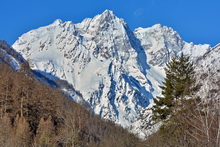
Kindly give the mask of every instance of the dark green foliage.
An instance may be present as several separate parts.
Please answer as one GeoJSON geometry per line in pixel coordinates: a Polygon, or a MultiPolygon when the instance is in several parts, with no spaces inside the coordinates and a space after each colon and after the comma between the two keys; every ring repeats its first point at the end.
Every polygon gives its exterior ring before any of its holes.
{"type": "Polygon", "coordinates": [[[154,120],[161,119],[165,119],[169,116],[174,112],[173,108],[180,99],[185,96],[189,95],[192,90],[191,86],[194,80],[194,67],[192,63],[190,62],[189,57],[182,54],[179,56],[173,57],[171,61],[167,63],[167,67],[165,69],[166,77],[164,82],[163,83],[164,85],[159,87],[162,89],[162,93],[163,97],[157,97],[154,99],[155,105],[152,110],[154,115],[153,118],[154,120]]]}

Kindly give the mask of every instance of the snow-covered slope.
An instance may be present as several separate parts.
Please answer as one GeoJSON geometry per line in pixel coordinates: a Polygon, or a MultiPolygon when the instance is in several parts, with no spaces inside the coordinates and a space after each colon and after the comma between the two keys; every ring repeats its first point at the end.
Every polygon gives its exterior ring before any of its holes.
{"type": "Polygon", "coordinates": [[[189,54],[194,58],[200,57],[206,51],[210,49],[209,45],[201,45],[197,46],[190,43],[184,42],[176,32],[170,28],[159,25],[144,29],[139,28],[132,32],[124,20],[116,17],[112,11],[107,10],[93,18],[88,18],[78,24],[74,24],[70,21],[64,22],[57,20],[50,25],[33,30],[23,35],[14,43],[13,47],[27,59],[31,62],[31,68],[47,73],[67,81],[78,91],[82,94],[84,100],[90,104],[92,110],[104,118],[109,119],[118,123],[125,127],[132,127],[140,133],[139,123],[138,118],[144,113],[151,113],[146,110],[154,97],[160,93],[160,89],[157,85],[161,85],[164,77],[164,72],[163,68],[165,64],[169,60],[172,53],[178,54],[182,51],[189,54]]]}
{"type": "Polygon", "coordinates": [[[182,40],[178,33],[171,28],[169,27],[159,25],[161,24],[157,24],[153,26],[148,28],[139,28],[134,31],[136,37],[141,41],[141,45],[142,45],[147,54],[148,63],[153,66],[164,66],[169,60],[172,54],[177,54],[181,52],[190,56],[192,60],[196,59],[201,56],[209,50],[210,50],[210,45],[207,44],[203,45],[195,45],[192,43],[188,43],[182,40]]]}
{"type": "Polygon", "coordinates": [[[219,103],[220,101],[220,44],[219,44],[214,47],[208,52],[198,59],[196,63],[196,71],[198,75],[196,76],[197,80],[196,86],[197,85],[198,86],[198,90],[200,90],[195,94],[199,97],[205,100],[211,100],[219,103]]]}

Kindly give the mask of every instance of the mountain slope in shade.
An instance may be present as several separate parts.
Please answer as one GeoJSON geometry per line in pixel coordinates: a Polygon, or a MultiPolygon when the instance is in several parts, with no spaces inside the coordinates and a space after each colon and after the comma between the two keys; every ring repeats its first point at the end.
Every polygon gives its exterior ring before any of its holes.
{"type": "MultiPolygon", "coordinates": [[[[192,55],[193,60],[203,55],[206,51],[210,49],[210,45],[196,45],[184,42],[177,33],[173,29],[159,25],[144,29],[139,28],[132,32],[124,20],[116,17],[112,11],[107,10],[93,18],[88,18],[78,24],[74,24],[69,21],[64,23],[60,20],[56,20],[53,24],[33,30],[23,35],[14,43],[13,47],[27,59],[31,62],[31,67],[36,70],[47,73],[51,75],[67,81],[78,91],[82,94],[84,100],[90,104],[92,110],[104,118],[109,119],[118,123],[125,127],[129,127],[136,128],[141,125],[137,121],[140,116],[149,112],[145,111],[152,102],[152,98],[161,93],[158,85],[161,85],[164,77],[164,67],[166,62],[169,61],[172,54],[178,54],[182,52],[192,55]]],[[[146,135],[143,130],[142,136],[146,135]]]]}
{"type": "Polygon", "coordinates": [[[15,70],[16,70],[16,71],[20,69],[20,64],[24,62],[26,60],[23,57],[12,48],[4,41],[1,41],[0,39],[0,62],[2,62],[10,66],[15,70]]]}

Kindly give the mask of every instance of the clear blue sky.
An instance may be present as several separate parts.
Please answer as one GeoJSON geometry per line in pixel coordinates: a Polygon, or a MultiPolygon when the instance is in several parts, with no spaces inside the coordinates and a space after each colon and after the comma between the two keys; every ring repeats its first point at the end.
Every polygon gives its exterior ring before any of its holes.
{"type": "Polygon", "coordinates": [[[60,19],[64,21],[73,21],[73,23],[81,22],[84,18],[91,17],[101,13],[106,9],[114,11],[115,15],[124,19],[132,30],[138,27],[149,27],[157,23],[171,27],[178,32],[183,39],[188,42],[193,42],[197,44],[202,44],[207,43],[213,46],[220,42],[220,0],[0,0],[0,14],[1,19],[0,24],[0,40],[6,40],[9,44],[13,44],[17,39],[20,36],[24,33],[33,29],[50,24],[56,19],[60,19]]]}

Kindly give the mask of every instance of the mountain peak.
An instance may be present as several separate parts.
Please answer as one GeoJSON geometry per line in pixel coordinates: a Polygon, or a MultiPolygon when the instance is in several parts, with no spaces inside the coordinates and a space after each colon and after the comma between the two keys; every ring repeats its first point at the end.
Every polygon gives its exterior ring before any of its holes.
{"type": "Polygon", "coordinates": [[[61,19],[57,19],[51,24],[55,26],[57,25],[59,25],[63,22],[62,21],[61,19]]]}
{"type": "Polygon", "coordinates": [[[160,24],[156,24],[151,27],[153,28],[161,28],[163,26],[160,24]]]}
{"type": "Polygon", "coordinates": [[[101,14],[97,16],[101,16],[99,17],[106,20],[111,20],[117,17],[115,15],[113,12],[114,11],[108,10],[106,10],[101,14]]]}
{"type": "Polygon", "coordinates": [[[100,15],[108,15],[115,16],[113,12],[113,11],[107,9],[100,15]]]}

